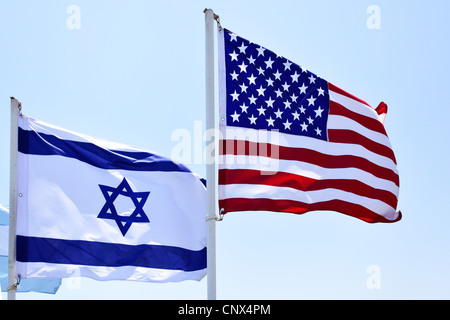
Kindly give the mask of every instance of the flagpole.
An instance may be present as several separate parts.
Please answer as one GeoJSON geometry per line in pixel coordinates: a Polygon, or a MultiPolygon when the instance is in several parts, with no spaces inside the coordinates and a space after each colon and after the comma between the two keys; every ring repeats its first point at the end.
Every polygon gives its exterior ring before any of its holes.
{"type": "MultiPolygon", "coordinates": [[[[216,202],[215,191],[216,180],[215,173],[215,161],[216,155],[214,150],[213,160],[210,164],[207,159],[206,169],[207,191],[207,214],[206,218],[207,230],[207,300],[216,300],[216,242],[215,227],[216,219],[215,206],[216,202]]],[[[215,130],[215,124],[214,89],[214,13],[212,9],[205,9],[205,56],[206,62],[205,67],[206,89],[206,130],[215,130]]]]}
{"type": "Polygon", "coordinates": [[[7,298],[9,300],[15,300],[17,287],[16,284],[16,235],[17,213],[17,179],[18,141],[18,118],[21,105],[19,101],[13,97],[11,97],[11,111],[10,134],[11,139],[10,142],[10,188],[9,211],[9,232],[8,275],[7,298]]]}

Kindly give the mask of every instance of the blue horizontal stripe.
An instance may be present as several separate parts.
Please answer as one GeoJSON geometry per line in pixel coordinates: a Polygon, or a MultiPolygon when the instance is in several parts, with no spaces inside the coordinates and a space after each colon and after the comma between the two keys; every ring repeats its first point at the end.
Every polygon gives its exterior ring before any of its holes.
{"type": "Polygon", "coordinates": [[[34,237],[28,237],[17,235],[17,261],[24,262],[37,262],[61,264],[69,264],[91,266],[102,266],[113,267],[130,266],[171,270],[193,271],[206,269],[206,247],[201,250],[197,251],[190,250],[178,247],[158,245],[130,245],[77,240],[68,240],[34,237]]]}
{"type": "Polygon", "coordinates": [[[52,135],[30,131],[19,128],[19,152],[26,154],[39,155],[57,155],[76,159],[102,169],[120,169],[138,171],[162,171],[171,172],[175,171],[184,172],[191,172],[188,168],[181,164],[175,163],[169,159],[149,152],[137,152],[118,150],[109,150],[88,142],[82,142],[62,139],[52,135]]]}

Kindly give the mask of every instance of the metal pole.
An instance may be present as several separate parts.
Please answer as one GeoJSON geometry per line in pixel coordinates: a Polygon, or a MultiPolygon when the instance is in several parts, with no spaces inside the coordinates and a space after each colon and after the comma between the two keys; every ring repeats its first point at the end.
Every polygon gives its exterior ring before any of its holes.
{"type": "MultiPolygon", "coordinates": [[[[215,206],[216,202],[215,191],[216,180],[215,175],[215,148],[214,151],[214,161],[206,164],[207,196],[207,214],[206,218],[207,232],[207,300],[216,300],[216,242],[215,227],[216,219],[215,206]]],[[[215,129],[214,83],[214,12],[210,9],[205,9],[205,54],[206,62],[205,66],[206,88],[206,131],[215,129]]]]}
{"type": "Polygon", "coordinates": [[[8,300],[15,300],[17,287],[16,286],[16,235],[17,213],[17,186],[18,176],[17,172],[18,150],[18,121],[20,102],[13,97],[11,97],[11,106],[10,139],[10,188],[9,211],[9,242],[8,265],[8,277],[7,296],[8,300]]]}

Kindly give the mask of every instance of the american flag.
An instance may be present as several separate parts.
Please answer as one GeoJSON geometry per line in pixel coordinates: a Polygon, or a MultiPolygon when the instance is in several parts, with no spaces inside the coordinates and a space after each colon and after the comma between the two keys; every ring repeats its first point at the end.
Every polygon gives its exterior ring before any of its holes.
{"type": "Polygon", "coordinates": [[[346,92],[293,62],[226,29],[222,29],[219,33],[220,118],[219,207],[222,213],[238,211],[268,211],[301,214],[309,211],[324,210],[337,211],[370,222],[394,222],[401,219],[401,213],[396,211],[399,189],[399,178],[396,160],[383,124],[386,104],[381,104],[376,110],[362,100],[346,92]]]}

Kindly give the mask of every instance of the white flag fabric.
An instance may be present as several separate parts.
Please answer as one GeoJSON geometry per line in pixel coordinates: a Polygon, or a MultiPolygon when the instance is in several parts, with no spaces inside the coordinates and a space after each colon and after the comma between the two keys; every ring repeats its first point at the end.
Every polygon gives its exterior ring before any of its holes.
{"type": "Polygon", "coordinates": [[[82,276],[100,280],[130,280],[160,282],[176,282],[186,280],[200,280],[206,275],[206,194],[205,181],[185,167],[153,152],[112,142],[101,140],[60,128],[22,115],[19,120],[17,247],[17,272],[24,278],[59,278],[75,276],[82,276]]]}

